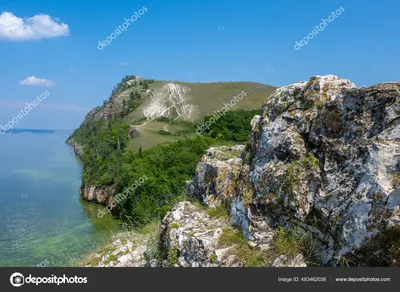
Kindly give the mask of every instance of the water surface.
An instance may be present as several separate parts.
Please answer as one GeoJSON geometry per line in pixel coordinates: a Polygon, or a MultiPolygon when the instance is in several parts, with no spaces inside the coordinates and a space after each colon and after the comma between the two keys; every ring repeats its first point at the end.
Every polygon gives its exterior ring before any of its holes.
{"type": "Polygon", "coordinates": [[[0,266],[67,266],[73,259],[89,253],[100,244],[109,238],[110,233],[115,232],[117,228],[117,222],[110,217],[97,218],[97,209],[102,206],[81,200],[78,192],[81,180],[81,167],[73,152],[72,147],[64,143],[71,132],[63,131],[59,131],[52,133],[16,133],[0,135],[0,266]]]}

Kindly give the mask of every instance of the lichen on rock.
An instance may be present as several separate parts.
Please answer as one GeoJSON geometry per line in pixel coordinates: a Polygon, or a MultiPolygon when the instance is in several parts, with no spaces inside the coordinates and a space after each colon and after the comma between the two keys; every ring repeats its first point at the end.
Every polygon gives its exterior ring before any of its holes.
{"type": "Polygon", "coordinates": [[[190,187],[191,193],[209,207],[224,201],[230,208],[232,223],[240,227],[252,246],[267,249],[272,248],[276,229],[293,222],[315,235],[320,242],[321,262],[326,265],[335,265],[334,257],[355,256],[373,238],[391,228],[399,226],[400,190],[398,180],[400,169],[400,96],[399,83],[385,83],[358,88],[348,80],[331,75],[313,77],[307,82],[301,82],[280,88],[264,103],[262,116],[255,116],[251,122],[252,135],[249,143],[238,158],[222,158],[218,154],[222,149],[210,149],[198,165],[195,178],[190,187]]]}
{"type": "Polygon", "coordinates": [[[290,220],[299,220],[311,229],[319,230],[325,235],[327,242],[334,242],[326,256],[326,263],[336,254],[341,255],[355,253],[372,237],[386,229],[394,212],[400,201],[398,197],[399,189],[393,189],[391,182],[400,165],[399,141],[400,93],[397,83],[385,83],[367,87],[357,88],[349,81],[332,75],[312,77],[309,82],[298,83],[278,89],[275,93],[264,105],[258,129],[253,132],[253,140],[256,145],[250,177],[255,189],[258,200],[266,202],[266,209],[271,203],[262,198],[275,191],[281,203],[276,211],[269,212],[266,216],[285,221],[290,220]],[[302,164],[305,159],[311,159],[313,163],[302,164]]]}

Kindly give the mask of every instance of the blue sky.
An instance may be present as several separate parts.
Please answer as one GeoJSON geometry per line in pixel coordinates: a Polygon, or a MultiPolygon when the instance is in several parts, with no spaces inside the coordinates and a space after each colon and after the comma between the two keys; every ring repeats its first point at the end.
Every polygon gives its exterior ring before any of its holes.
{"type": "MultiPolygon", "coordinates": [[[[378,82],[399,80],[400,46],[398,14],[400,2],[395,0],[379,1],[264,0],[232,1],[134,0],[124,1],[74,0],[64,1],[0,0],[0,12],[7,21],[13,16],[25,20],[41,14],[48,15],[54,26],[50,32],[41,26],[31,33],[25,29],[19,37],[0,20],[0,61],[2,73],[0,80],[0,125],[4,125],[30,102],[47,89],[50,95],[19,122],[16,128],[73,129],[79,126],[87,111],[100,104],[108,97],[114,85],[125,75],[134,74],[153,79],[189,81],[255,81],[280,86],[308,79],[313,75],[333,74],[349,79],[358,85],[370,85],[378,82]],[[295,41],[301,40],[334,11],[342,6],[345,11],[299,50],[294,49],[295,41]],[[121,24],[144,6],[148,8],[146,12],[102,50],[97,49],[98,41],[104,40],[121,24]],[[36,83],[45,83],[41,85],[26,85],[19,83],[31,76],[37,77],[36,83]],[[46,86],[51,80],[54,84],[46,86]]],[[[44,17],[37,20],[44,22],[44,17]]]]}

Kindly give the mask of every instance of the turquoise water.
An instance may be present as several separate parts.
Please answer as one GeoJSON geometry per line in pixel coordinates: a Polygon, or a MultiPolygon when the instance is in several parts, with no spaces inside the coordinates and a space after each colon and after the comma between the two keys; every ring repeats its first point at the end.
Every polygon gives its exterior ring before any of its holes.
{"type": "Polygon", "coordinates": [[[81,167],[73,152],[72,147],[64,143],[71,132],[63,131],[53,133],[25,133],[0,135],[0,266],[65,266],[70,265],[71,261],[89,253],[108,238],[117,228],[117,222],[110,217],[97,218],[97,209],[103,206],[83,201],[78,194],[81,178],[81,167]]]}

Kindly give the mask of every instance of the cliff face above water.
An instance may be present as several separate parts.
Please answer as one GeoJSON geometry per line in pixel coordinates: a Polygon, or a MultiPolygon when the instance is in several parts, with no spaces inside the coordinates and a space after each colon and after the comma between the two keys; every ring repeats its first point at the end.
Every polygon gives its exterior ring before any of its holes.
{"type": "Polygon", "coordinates": [[[327,266],[347,265],[362,266],[400,266],[400,83],[385,83],[358,88],[348,80],[329,75],[312,77],[308,82],[301,82],[280,88],[263,104],[263,114],[253,118],[251,142],[244,146],[210,148],[198,164],[194,180],[187,183],[187,193],[205,206],[207,211],[188,202],[179,203],[164,219],[159,227],[156,239],[157,250],[164,251],[157,254],[147,247],[142,265],[153,266],[232,266],[251,265],[282,266],[304,266],[311,256],[315,264],[327,266]],[[307,254],[300,248],[287,254],[285,249],[294,245],[284,245],[291,240],[284,236],[284,230],[294,229],[312,239],[313,252],[307,254]],[[228,213],[225,219],[209,218],[210,211],[225,209],[228,213]],[[243,235],[246,248],[234,232],[231,225],[238,227],[243,235]]]}

